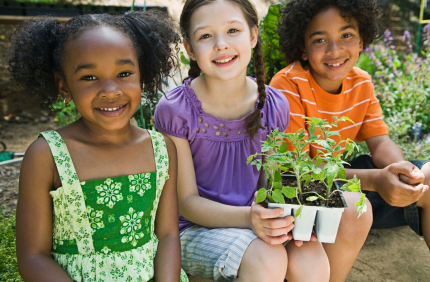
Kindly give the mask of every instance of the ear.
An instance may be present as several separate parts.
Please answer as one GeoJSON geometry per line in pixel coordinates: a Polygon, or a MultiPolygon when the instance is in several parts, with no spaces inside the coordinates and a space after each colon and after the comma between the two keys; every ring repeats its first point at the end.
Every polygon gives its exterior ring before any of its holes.
{"type": "Polygon", "coordinates": [[[72,100],[72,98],[68,89],[65,81],[59,74],[55,73],[54,76],[56,86],[60,96],[62,97],[66,104],[72,100]]]}
{"type": "Polygon", "coordinates": [[[250,31],[251,35],[251,46],[253,49],[256,45],[258,41],[258,26],[254,26],[250,31]]]}
{"type": "Polygon", "coordinates": [[[308,57],[305,49],[304,49],[301,57],[302,57],[303,60],[306,61],[308,60],[308,57]]]}
{"type": "Polygon", "coordinates": [[[358,51],[362,51],[363,49],[363,41],[362,37],[360,37],[359,48],[360,50],[358,51]]]}
{"type": "Polygon", "coordinates": [[[186,40],[184,40],[183,43],[187,53],[190,58],[191,59],[195,61],[196,60],[196,56],[195,55],[192,47],[190,43],[186,40]]]}

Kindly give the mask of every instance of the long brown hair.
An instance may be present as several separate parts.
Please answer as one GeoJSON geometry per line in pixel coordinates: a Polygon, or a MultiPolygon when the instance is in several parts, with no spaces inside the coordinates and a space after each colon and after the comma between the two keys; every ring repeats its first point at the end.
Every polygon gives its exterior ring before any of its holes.
{"type": "MultiPolygon", "coordinates": [[[[257,86],[258,84],[259,102],[257,107],[251,115],[250,114],[246,121],[246,129],[251,137],[252,139],[261,127],[261,110],[265,103],[266,98],[264,68],[262,48],[260,40],[257,40],[256,46],[254,47],[253,56],[256,74],[257,86]]],[[[187,0],[182,11],[180,19],[180,26],[183,39],[190,42],[188,34],[190,27],[191,17],[195,10],[200,7],[217,1],[218,0],[187,0]]],[[[248,0],[227,0],[241,9],[250,29],[258,25],[258,16],[254,5],[248,0]]],[[[188,73],[189,77],[197,77],[200,75],[201,71],[197,61],[191,60],[190,63],[190,69],[188,73]]]]}

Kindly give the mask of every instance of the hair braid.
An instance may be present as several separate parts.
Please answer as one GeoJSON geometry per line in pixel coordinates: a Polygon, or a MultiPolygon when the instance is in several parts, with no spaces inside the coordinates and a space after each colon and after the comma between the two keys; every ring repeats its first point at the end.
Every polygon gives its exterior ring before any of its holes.
{"type": "Polygon", "coordinates": [[[253,55],[256,73],[256,77],[258,89],[259,97],[259,102],[257,107],[251,115],[247,118],[246,125],[246,129],[249,133],[252,139],[255,136],[259,128],[263,128],[261,125],[261,110],[265,103],[266,97],[265,78],[264,63],[263,58],[262,47],[260,41],[258,40],[256,45],[254,49],[253,55]]]}
{"type": "Polygon", "coordinates": [[[188,72],[188,77],[185,78],[184,81],[191,77],[194,78],[200,76],[201,70],[199,66],[198,65],[197,61],[190,59],[190,68],[188,72]]]}

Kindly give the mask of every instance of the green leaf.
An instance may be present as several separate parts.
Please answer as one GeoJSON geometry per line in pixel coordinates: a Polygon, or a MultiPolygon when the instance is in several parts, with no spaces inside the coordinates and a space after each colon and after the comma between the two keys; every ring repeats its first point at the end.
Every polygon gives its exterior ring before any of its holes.
{"type": "Polygon", "coordinates": [[[286,197],[290,199],[294,198],[295,196],[296,198],[297,192],[298,187],[297,189],[297,187],[283,186],[282,188],[282,192],[285,196],[286,197]]]}
{"type": "Polygon", "coordinates": [[[309,185],[309,183],[313,180],[311,175],[310,174],[306,174],[301,177],[301,181],[305,181],[305,185],[309,185]]]}
{"type": "Polygon", "coordinates": [[[299,215],[300,217],[300,215],[302,211],[304,206],[302,204],[296,212],[294,216],[296,219],[299,215]]]}
{"type": "Polygon", "coordinates": [[[311,202],[316,200],[320,197],[315,196],[311,196],[307,198],[306,199],[306,200],[311,202]]]}
{"type": "Polygon", "coordinates": [[[272,185],[275,189],[280,189],[282,186],[282,182],[278,182],[274,181],[272,185]]]}
{"type": "Polygon", "coordinates": [[[267,194],[267,190],[265,188],[261,188],[260,190],[259,188],[256,198],[256,203],[258,203],[263,202],[266,198],[267,194]]]}
{"type": "Polygon", "coordinates": [[[257,156],[257,152],[256,154],[250,155],[247,159],[247,165],[257,156]]]}
{"type": "Polygon", "coordinates": [[[365,212],[367,211],[366,198],[364,193],[362,193],[361,196],[360,200],[354,205],[358,207],[357,210],[358,218],[365,212]]]}
{"type": "Polygon", "coordinates": [[[285,153],[287,150],[287,143],[285,142],[281,144],[279,151],[281,153],[285,153]]]}
{"type": "Polygon", "coordinates": [[[272,193],[272,197],[273,199],[276,203],[285,204],[285,201],[284,196],[283,196],[281,191],[279,190],[274,190],[272,193]]]}
{"type": "Polygon", "coordinates": [[[354,178],[351,179],[341,187],[342,189],[343,190],[349,192],[360,192],[361,190],[361,184],[359,178],[358,180],[354,174],[354,178]]]}
{"type": "Polygon", "coordinates": [[[328,163],[324,166],[325,176],[327,180],[327,185],[331,188],[333,181],[336,177],[338,173],[339,169],[338,165],[334,163],[328,163]]]}
{"type": "Polygon", "coordinates": [[[182,51],[180,53],[180,59],[182,63],[183,64],[187,67],[189,68],[190,66],[190,59],[186,57],[182,51]]]}
{"type": "Polygon", "coordinates": [[[317,156],[316,166],[320,166],[323,161],[321,157],[319,156],[317,156]]]}
{"type": "Polygon", "coordinates": [[[280,171],[276,170],[278,171],[275,171],[274,176],[274,181],[277,182],[283,183],[282,182],[282,177],[280,171]]]}

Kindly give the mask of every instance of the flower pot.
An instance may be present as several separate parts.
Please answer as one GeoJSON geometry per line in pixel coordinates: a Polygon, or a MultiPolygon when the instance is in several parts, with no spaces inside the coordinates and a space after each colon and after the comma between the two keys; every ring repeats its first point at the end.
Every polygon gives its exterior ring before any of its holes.
{"type": "Polygon", "coordinates": [[[341,218],[344,211],[347,206],[344,198],[342,192],[340,192],[341,197],[344,207],[319,207],[316,218],[316,222],[315,231],[319,242],[328,243],[334,243],[336,238],[341,218]]]}
{"type": "MultiPolygon", "coordinates": [[[[343,207],[308,206],[304,206],[299,216],[295,218],[294,225],[292,232],[294,240],[310,241],[314,224],[315,222],[315,231],[319,242],[328,243],[334,243],[336,238],[342,214],[347,206],[345,200],[341,191],[339,191],[343,205],[343,207]]],[[[290,215],[295,215],[300,206],[301,205],[270,203],[266,200],[269,208],[284,208],[284,214],[279,217],[284,217],[290,215]]],[[[295,178],[295,176],[286,174],[281,176],[284,178],[295,178]]],[[[334,181],[335,189],[339,190],[338,183],[334,181]]]]}
{"type": "MultiPolygon", "coordinates": [[[[304,206],[302,210],[300,215],[295,219],[294,223],[294,227],[292,231],[293,236],[294,240],[309,241],[311,236],[316,214],[318,207],[304,206]]],[[[273,209],[274,208],[284,208],[284,214],[279,217],[284,217],[290,215],[294,215],[300,207],[299,205],[288,204],[268,203],[268,207],[273,209]]]]}

